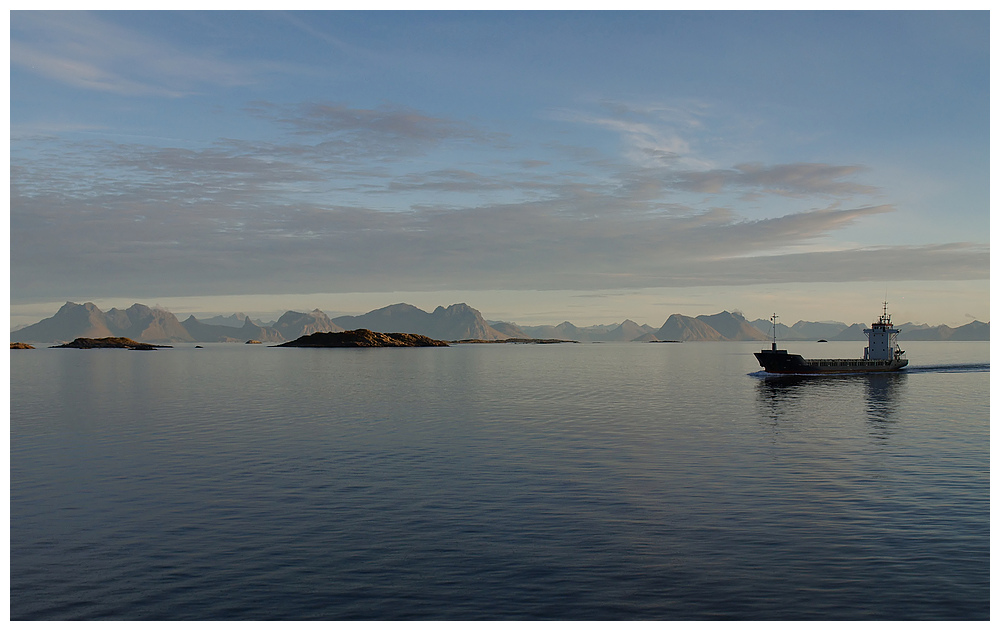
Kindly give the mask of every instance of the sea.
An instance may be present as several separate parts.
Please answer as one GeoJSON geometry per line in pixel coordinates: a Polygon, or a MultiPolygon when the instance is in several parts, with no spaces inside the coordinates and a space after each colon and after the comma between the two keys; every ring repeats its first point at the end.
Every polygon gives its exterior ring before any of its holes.
{"type": "MultiPolygon", "coordinates": [[[[10,351],[10,617],[14,620],[682,620],[988,620],[990,613],[989,344],[985,342],[914,342],[903,344],[911,365],[899,374],[785,377],[763,375],[752,354],[760,342],[481,344],[436,348],[314,349],[232,344],[179,345],[154,351],[50,349],[10,351]]],[[[864,342],[800,343],[784,346],[807,357],[860,357],[864,342]]]]}

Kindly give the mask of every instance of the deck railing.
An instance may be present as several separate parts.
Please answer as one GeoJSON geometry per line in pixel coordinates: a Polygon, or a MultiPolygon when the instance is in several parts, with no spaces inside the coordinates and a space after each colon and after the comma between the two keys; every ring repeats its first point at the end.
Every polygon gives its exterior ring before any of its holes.
{"type": "Polygon", "coordinates": [[[858,359],[854,360],[834,359],[810,359],[805,361],[807,364],[819,367],[862,367],[887,366],[891,364],[893,360],[872,360],[858,359]]]}

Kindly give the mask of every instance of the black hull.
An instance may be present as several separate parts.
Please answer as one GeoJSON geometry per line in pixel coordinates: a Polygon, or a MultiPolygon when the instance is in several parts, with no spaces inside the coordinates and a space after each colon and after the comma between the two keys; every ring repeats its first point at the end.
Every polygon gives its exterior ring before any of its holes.
{"type": "Polygon", "coordinates": [[[804,359],[801,355],[791,354],[781,350],[765,350],[754,354],[762,368],[768,373],[783,374],[842,374],[892,372],[900,370],[908,364],[908,360],[903,359],[883,360],[843,359],[804,359]]]}

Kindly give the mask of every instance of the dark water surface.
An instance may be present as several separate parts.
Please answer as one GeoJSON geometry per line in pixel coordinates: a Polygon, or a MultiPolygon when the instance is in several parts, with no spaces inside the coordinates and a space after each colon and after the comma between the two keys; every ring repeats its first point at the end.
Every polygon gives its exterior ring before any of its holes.
{"type": "MultiPolygon", "coordinates": [[[[989,343],[907,343],[911,366],[904,374],[797,378],[763,377],[751,354],[759,343],[484,345],[415,349],[297,349],[234,345],[182,346],[153,352],[55,349],[11,352],[10,606],[12,619],[989,619],[989,343]]],[[[863,343],[788,346],[808,356],[859,356],[863,343]]]]}

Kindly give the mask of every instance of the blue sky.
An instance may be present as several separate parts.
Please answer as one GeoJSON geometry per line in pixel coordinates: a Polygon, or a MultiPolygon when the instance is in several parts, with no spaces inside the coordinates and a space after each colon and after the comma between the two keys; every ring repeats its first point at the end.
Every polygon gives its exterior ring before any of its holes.
{"type": "Polygon", "coordinates": [[[985,12],[14,12],[11,16],[11,324],[35,322],[68,300],[124,307],[136,301],[200,315],[240,311],[264,317],[289,309],[357,313],[401,301],[426,309],[466,301],[488,317],[530,324],[634,321],[659,326],[672,312],[693,315],[738,309],[752,319],[777,311],[783,319],[865,321],[888,299],[897,322],[962,323],[989,319],[989,15],[985,12]]]}

